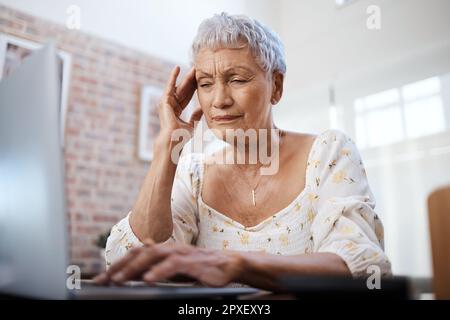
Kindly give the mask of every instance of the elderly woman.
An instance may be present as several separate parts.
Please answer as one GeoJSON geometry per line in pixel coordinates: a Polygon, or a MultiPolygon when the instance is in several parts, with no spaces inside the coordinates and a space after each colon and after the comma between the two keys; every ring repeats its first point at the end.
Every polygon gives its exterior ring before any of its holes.
{"type": "MultiPolygon", "coordinates": [[[[383,227],[374,210],[375,204],[360,156],[353,141],[340,131],[328,130],[316,136],[280,130],[280,135],[271,135],[266,144],[257,144],[261,148],[279,146],[279,166],[276,173],[269,175],[260,174],[263,163],[226,164],[207,161],[204,155],[193,153],[181,158],[178,164],[170,157],[177,143],[171,137],[178,128],[193,131],[195,121],[204,115],[207,123],[223,140],[225,130],[252,129],[257,131],[277,129],[273,121],[272,107],[280,101],[283,91],[283,81],[286,70],[283,45],[277,35],[259,22],[244,16],[234,16],[222,13],[204,21],[200,26],[192,47],[193,67],[177,88],[176,81],[180,69],[175,66],[159,105],[161,131],[154,145],[154,158],[136,202],[130,214],[113,227],[106,249],[107,271],[96,278],[97,283],[113,282],[118,283],[133,279],[141,279],[149,283],[170,279],[176,276],[187,276],[209,286],[222,286],[235,282],[268,289],[275,289],[280,276],[287,274],[308,275],[338,274],[342,275],[365,276],[370,265],[378,266],[382,275],[390,274],[390,264],[383,250],[383,227]],[[196,91],[201,108],[195,110],[189,123],[181,120],[180,115],[196,91]]],[[[244,149],[247,157],[248,150],[234,140],[226,146],[238,153],[244,149]]]]}

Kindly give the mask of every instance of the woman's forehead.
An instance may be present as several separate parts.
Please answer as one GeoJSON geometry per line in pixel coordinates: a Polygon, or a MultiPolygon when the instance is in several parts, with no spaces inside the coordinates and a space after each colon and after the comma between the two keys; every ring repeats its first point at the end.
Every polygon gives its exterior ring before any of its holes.
{"type": "Polygon", "coordinates": [[[197,74],[212,74],[218,72],[230,71],[230,70],[247,72],[256,71],[258,66],[251,52],[246,48],[222,48],[220,49],[203,49],[199,51],[194,62],[194,66],[197,74]]]}

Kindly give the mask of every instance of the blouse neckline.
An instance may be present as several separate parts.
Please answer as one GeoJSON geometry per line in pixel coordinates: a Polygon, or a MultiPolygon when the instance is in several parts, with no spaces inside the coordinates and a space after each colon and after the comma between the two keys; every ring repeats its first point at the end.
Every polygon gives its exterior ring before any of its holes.
{"type": "Polygon", "coordinates": [[[204,177],[205,162],[203,155],[200,159],[200,180],[198,196],[198,200],[200,204],[224,220],[228,220],[234,225],[238,227],[247,231],[256,231],[260,229],[265,225],[270,222],[274,219],[278,218],[291,211],[290,209],[306,194],[310,187],[308,176],[309,170],[311,166],[311,158],[316,145],[320,139],[319,138],[320,135],[317,135],[309,151],[307,160],[307,164],[305,172],[305,186],[303,189],[288,205],[277,212],[266,218],[257,224],[256,225],[247,227],[235,220],[217,210],[204,202],[202,196],[204,177]]]}

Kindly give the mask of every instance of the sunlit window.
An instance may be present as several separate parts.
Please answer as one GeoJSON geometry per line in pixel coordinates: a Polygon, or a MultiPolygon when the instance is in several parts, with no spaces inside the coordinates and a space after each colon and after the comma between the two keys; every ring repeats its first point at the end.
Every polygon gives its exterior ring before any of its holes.
{"type": "Polygon", "coordinates": [[[445,130],[445,121],[443,105],[441,95],[441,87],[439,78],[435,77],[407,85],[402,88],[402,95],[404,103],[404,106],[406,133],[408,137],[413,138],[440,132],[445,130]]]}
{"type": "Polygon", "coordinates": [[[361,148],[372,147],[384,145],[401,141],[406,139],[419,137],[443,131],[446,129],[444,109],[441,94],[441,82],[439,77],[433,77],[406,85],[400,88],[395,88],[354,100],[355,119],[356,139],[361,148]]]}
{"type": "Polygon", "coordinates": [[[356,100],[354,104],[356,115],[356,134],[357,140],[361,147],[376,146],[387,144],[399,141],[404,138],[404,133],[402,127],[398,125],[402,123],[402,115],[400,105],[400,95],[397,89],[392,89],[356,100]]]}

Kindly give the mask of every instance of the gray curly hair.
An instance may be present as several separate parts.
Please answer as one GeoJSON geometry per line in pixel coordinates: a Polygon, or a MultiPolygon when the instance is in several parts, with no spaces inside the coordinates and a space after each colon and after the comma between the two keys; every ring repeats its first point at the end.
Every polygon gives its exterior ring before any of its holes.
{"type": "Polygon", "coordinates": [[[241,48],[248,45],[252,53],[261,67],[266,73],[271,74],[275,71],[279,72],[284,75],[286,71],[284,48],[280,38],[275,32],[256,20],[244,15],[231,15],[224,12],[220,14],[216,14],[212,17],[203,21],[199,26],[197,34],[194,39],[191,50],[191,63],[195,62],[195,57],[202,48],[216,49],[221,48],[241,48]],[[246,44],[242,45],[243,40],[246,44]]]}

